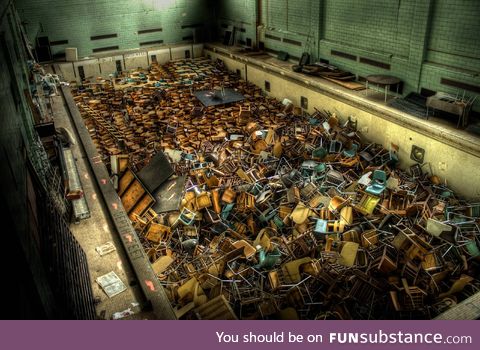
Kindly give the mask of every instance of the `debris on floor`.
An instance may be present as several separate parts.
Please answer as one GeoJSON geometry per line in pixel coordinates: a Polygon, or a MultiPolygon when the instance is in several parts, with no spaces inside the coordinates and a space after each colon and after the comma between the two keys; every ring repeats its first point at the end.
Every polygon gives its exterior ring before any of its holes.
{"type": "Polygon", "coordinates": [[[116,320],[124,318],[129,316],[134,315],[134,313],[131,308],[129,308],[120,312],[117,312],[113,313],[112,318],[114,320],[116,320]]]}
{"type": "Polygon", "coordinates": [[[116,247],[114,246],[113,242],[109,241],[102,245],[95,248],[95,249],[100,256],[103,256],[115,251],[116,251],[116,247]]]}
{"type": "Polygon", "coordinates": [[[96,281],[105,292],[109,298],[111,298],[121,293],[127,289],[125,285],[117,275],[114,271],[108,273],[97,278],[96,281]]]}
{"type": "Polygon", "coordinates": [[[207,60],[174,61],[163,66],[153,65],[149,71],[133,73],[118,79],[113,86],[109,81],[74,88],[76,99],[91,135],[108,168],[118,170],[118,192],[156,274],[169,295],[178,318],[193,319],[404,319],[433,318],[480,290],[478,277],[480,257],[479,242],[480,204],[459,199],[446,184],[425,165],[414,165],[405,171],[397,168],[399,146],[392,144],[385,148],[364,139],[351,119],[342,124],[334,113],[318,110],[310,114],[290,103],[284,104],[263,94],[259,88],[224,70],[221,63],[210,64],[207,60]],[[213,90],[217,87],[233,89],[245,97],[239,102],[206,107],[193,97],[195,91],[213,90]],[[125,167],[110,163],[111,155],[129,159],[125,167]],[[148,166],[155,158],[160,166],[148,166]]]}

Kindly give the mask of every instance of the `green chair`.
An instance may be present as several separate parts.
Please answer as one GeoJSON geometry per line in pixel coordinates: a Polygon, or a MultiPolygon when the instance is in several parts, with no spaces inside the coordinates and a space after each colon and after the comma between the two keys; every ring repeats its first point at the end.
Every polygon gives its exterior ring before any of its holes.
{"type": "Polygon", "coordinates": [[[312,158],[318,159],[322,159],[326,157],[327,153],[327,150],[323,147],[319,147],[315,149],[314,149],[312,153],[312,158]]]}
{"type": "Polygon", "coordinates": [[[345,150],[341,153],[346,157],[351,158],[355,156],[357,152],[359,145],[354,143],[355,144],[352,144],[351,148],[347,150],[345,150]]]}
{"type": "Polygon", "coordinates": [[[266,253],[263,247],[259,245],[257,246],[257,250],[259,253],[259,263],[254,266],[254,268],[259,269],[264,269],[268,270],[272,268],[279,260],[281,256],[281,255],[280,251],[276,248],[270,253],[266,253]]]}

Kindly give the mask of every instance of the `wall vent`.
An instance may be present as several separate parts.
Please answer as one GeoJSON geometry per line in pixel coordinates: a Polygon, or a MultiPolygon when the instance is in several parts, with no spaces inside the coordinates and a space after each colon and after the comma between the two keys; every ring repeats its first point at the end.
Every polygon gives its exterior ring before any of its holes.
{"type": "Polygon", "coordinates": [[[139,30],[138,33],[139,35],[144,34],[159,32],[162,32],[163,30],[163,28],[155,28],[151,29],[139,30]]]}
{"type": "Polygon", "coordinates": [[[265,38],[271,39],[272,40],[281,41],[281,38],[270,34],[265,34],[265,38]]]}
{"type": "Polygon", "coordinates": [[[110,47],[106,47],[96,48],[92,50],[94,53],[99,52],[107,51],[118,50],[119,48],[119,46],[108,46],[110,47]]]}
{"type": "Polygon", "coordinates": [[[441,78],[441,84],[444,85],[450,86],[477,93],[480,93],[480,86],[461,82],[452,80],[447,78],[441,78]]]}
{"type": "Polygon", "coordinates": [[[114,38],[118,36],[117,34],[104,34],[106,35],[91,36],[91,38],[89,38],[93,41],[94,40],[99,40],[103,39],[114,38]]]}
{"type": "Polygon", "coordinates": [[[308,98],[307,98],[303,96],[301,96],[301,107],[304,109],[308,109],[308,98]]]}
{"type": "Polygon", "coordinates": [[[181,27],[182,29],[191,28],[199,28],[204,26],[203,23],[195,23],[197,24],[192,24],[182,25],[181,27]]]}
{"type": "Polygon", "coordinates": [[[298,41],[290,39],[285,38],[284,37],[283,42],[294,45],[298,46],[302,46],[302,43],[298,41]]]}
{"type": "Polygon", "coordinates": [[[68,44],[68,40],[60,40],[56,41],[51,41],[50,44],[52,46],[59,45],[63,45],[68,44]]]}
{"type": "Polygon", "coordinates": [[[150,41],[140,42],[139,45],[142,46],[152,45],[161,44],[165,41],[161,40],[152,40],[154,41],[150,41]]]}
{"type": "Polygon", "coordinates": [[[357,56],[340,51],[335,50],[331,50],[331,55],[336,56],[337,56],[348,59],[355,61],[356,61],[357,57],[357,56]]]}
{"type": "Polygon", "coordinates": [[[366,64],[377,67],[382,68],[388,70],[390,70],[391,67],[390,64],[389,64],[371,59],[363,57],[360,57],[360,62],[366,64]]]}
{"type": "Polygon", "coordinates": [[[265,81],[264,84],[265,90],[268,92],[270,92],[271,86],[269,81],[265,81]]]}

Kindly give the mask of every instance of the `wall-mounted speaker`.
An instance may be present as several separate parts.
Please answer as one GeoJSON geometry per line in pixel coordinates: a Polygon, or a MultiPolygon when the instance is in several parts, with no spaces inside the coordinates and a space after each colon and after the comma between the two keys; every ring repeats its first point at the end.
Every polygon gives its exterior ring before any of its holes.
{"type": "Polygon", "coordinates": [[[78,52],[77,48],[65,48],[65,55],[66,61],[70,62],[77,61],[78,59],[78,52]]]}

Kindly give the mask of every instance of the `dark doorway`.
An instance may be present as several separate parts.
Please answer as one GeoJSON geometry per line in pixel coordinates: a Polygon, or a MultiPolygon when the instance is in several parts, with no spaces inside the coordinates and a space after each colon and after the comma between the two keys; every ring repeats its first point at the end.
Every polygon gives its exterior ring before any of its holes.
{"type": "Polygon", "coordinates": [[[35,51],[37,58],[38,62],[43,62],[52,61],[52,57],[51,52],[49,38],[46,36],[42,37],[37,37],[35,51]]]}
{"type": "Polygon", "coordinates": [[[121,60],[116,60],[116,71],[119,73],[121,73],[123,69],[122,68],[121,60]]]}
{"type": "Polygon", "coordinates": [[[85,75],[84,68],[83,66],[78,66],[78,70],[79,76],[82,81],[85,79],[85,75]]]}

